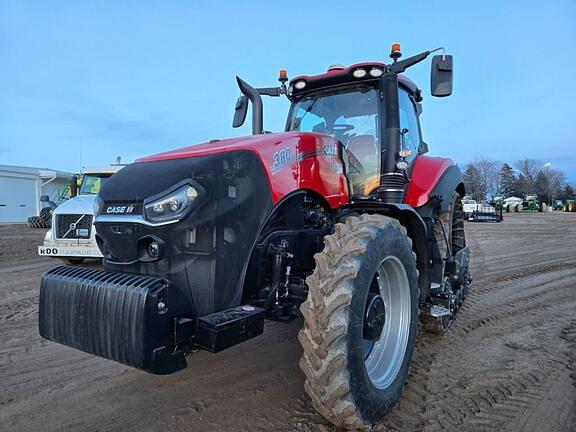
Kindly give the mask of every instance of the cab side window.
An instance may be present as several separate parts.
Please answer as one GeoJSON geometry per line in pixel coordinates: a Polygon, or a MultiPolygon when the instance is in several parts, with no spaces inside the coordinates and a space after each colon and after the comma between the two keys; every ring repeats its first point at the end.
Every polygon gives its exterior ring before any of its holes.
{"type": "Polygon", "coordinates": [[[410,162],[415,158],[418,153],[420,142],[420,137],[418,125],[418,120],[415,106],[406,90],[399,88],[399,95],[400,117],[400,126],[402,133],[403,148],[411,150],[411,155],[406,161],[410,162]]]}
{"type": "Polygon", "coordinates": [[[296,128],[293,130],[308,131],[312,131],[320,133],[326,133],[326,127],[324,118],[311,111],[307,111],[307,107],[302,106],[298,108],[296,115],[296,128]]]}

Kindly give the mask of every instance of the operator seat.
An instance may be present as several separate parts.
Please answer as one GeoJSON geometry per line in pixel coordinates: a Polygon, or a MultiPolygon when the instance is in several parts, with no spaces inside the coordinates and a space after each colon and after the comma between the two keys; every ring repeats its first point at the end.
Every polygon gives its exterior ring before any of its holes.
{"type": "Polygon", "coordinates": [[[367,195],[379,185],[379,151],[375,137],[371,135],[358,135],[350,138],[346,147],[350,166],[348,170],[352,181],[353,191],[353,195],[367,195]]]}

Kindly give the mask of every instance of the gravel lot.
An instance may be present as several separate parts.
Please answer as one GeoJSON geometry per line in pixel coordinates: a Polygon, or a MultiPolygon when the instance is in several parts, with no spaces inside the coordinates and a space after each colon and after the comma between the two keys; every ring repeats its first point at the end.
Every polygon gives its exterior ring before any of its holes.
{"type": "MultiPolygon", "coordinates": [[[[297,365],[301,350],[296,337],[301,321],[285,324],[267,322],[264,335],[216,355],[201,351],[188,356],[189,368],[171,376],[153,376],[40,339],[37,329],[38,289],[41,273],[60,263],[54,259],[37,257],[36,248],[46,232],[19,225],[0,225],[0,431],[159,431],[334,431],[312,409],[303,390],[303,377],[297,365]]],[[[520,431],[576,431],[576,214],[510,214],[502,224],[466,224],[468,240],[473,252],[473,283],[470,295],[452,329],[443,337],[420,334],[409,383],[399,404],[376,430],[472,431],[477,430],[520,431]]]]}

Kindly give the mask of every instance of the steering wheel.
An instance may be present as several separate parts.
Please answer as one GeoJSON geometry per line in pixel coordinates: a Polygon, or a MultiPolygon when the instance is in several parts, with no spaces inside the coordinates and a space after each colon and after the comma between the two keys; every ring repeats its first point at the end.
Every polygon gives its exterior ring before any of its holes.
{"type": "Polygon", "coordinates": [[[338,132],[343,133],[351,130],[354,129],[354,126],[349,124],[336,124],[332,126],[332,129],[336,132],[338,132]]]}

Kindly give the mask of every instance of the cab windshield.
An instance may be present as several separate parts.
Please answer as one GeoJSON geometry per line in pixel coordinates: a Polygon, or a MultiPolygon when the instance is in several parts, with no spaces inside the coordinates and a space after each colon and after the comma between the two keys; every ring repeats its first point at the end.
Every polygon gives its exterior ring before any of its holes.
{"type": "Polygon", "coordinates": [[[79,194],[84,195],[97,195],[101,187],[107,180],[110,176],[110,174],[86,174],[83,176],[82,183],[80,189],[79,194]]]}
{"type": "Polygon", "coordinates": [[[331,136],[341,143],[343,150],[343,157],[353,196],[366,196],[379,185],[380,163],[380,154],[378,104],[378,90],[365,84],[338,90],[316,92],[305,95],[293,102],[288,123],[288,131],[315,132],[331,136]]]}

